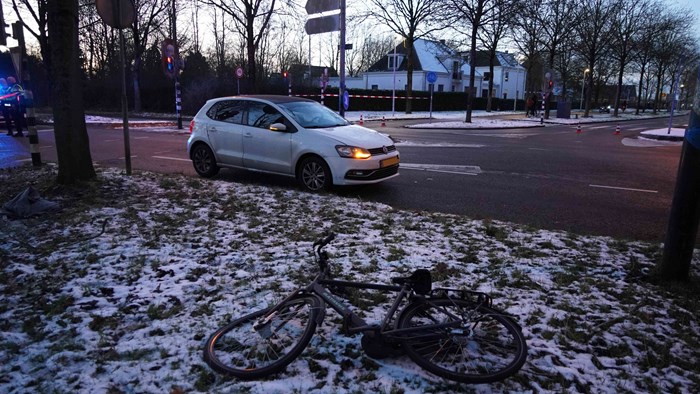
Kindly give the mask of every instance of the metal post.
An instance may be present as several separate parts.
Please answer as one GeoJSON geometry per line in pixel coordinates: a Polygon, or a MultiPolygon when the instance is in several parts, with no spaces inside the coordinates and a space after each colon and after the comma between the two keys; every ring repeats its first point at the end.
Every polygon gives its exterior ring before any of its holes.
{"type": "Polygon", "coordinates": [[[514,107],[513,111],[515,112],[517,109],[517,105],[518,93],[519,93],[518,89],[519,81],[519,77],[520,71],[518,70],[516,70],[516,79],[515,92],[514,107]]]}
{"type": "Polygon", "coordinates": [[[288,96],[291,97],[292,95],[292,87],[291,74],[288,74],[288,84],[289,82],[288,89],[288,96]]]}
{"type": "Polygon", "coordinates": [[[396,54],[396,44],[394,48],[394,49],[392,65],[393,73],[393,78],[392,99],[392,119],[395,115],[395,101],[396,79],[396,63],[397,59],[396,54]]]}
{"type": "MultiPolygon", "coordinates": [[[[14,37],[17,39],[20,49],[21,64],[20,77],[24,88],[23,97],[23,102],[18,102],[18,111],[22,110],[21,106],[23,105],[25,110],[21,116],[24,116],[30,147],[30,152],[33,166],[37,167],[42,165],[39,147],[38,133],[36,127],[36,120],[34,108],[33,93],[31,89],[31,80],[28,68],[28,61],[26,53],[26,46],[23,31],[23,26],[20,21],[17,33],[18,37],[14,37]]],[[[1,29],[5,26],[0,26],[1,29]]]]}
{"type": "Polygon", "coordinates": [[[540,123],[543,124],[544,124],[544,119],[545,105],[545,101],[547,97],[546,91],[545,93],[543,90],[542,95],[542,96],[541,115],[540,123]]]}
{"type": "Polygon", "coordinates": [[[683,60],[681,59],[678,64],[675,75],[672,85],[670,95],[671,93],[671,109],[669,119],[668,129],[667,134],[670,134],[672,126],[672,123],[674,115],[676,100],[676,95],[678,83],[680,75],[680,68],[681,70],[683,60]]]}
{"type": "Polygon", "coordinates": [[[340,0],[340,62],[339,69],[340,75],[339,98],[339,114],[344,117],[345,111],[343,103],[345,88],[346,90],[345,81],[345,55],[346,23],[346,0],[340,0]]]}
{"type": "Polygon", "coordinates": [[[179,130],[183,129],[182,119],[181,112],[181,92],[180,87],[179,74],[181,63],[179,55],[179,47],[177,41],[176,16],[176,0],[172,0],[172,37],[176,47],[175,54],[175,65],[174,63],[175,71],[175,85],[177,125],[179,130]]]}
{"type": "MultiPolygon", "coordinates": [[[[125,48],[123,29],[119,29],[120,41],[120,58],[122,69],[122,90],[121,99],[123,122],[124,148],[125,152],[125,160],[126,174],[130,176],[132,172],[131,165],[131,161],[130,148],[129,135],[128,112],[127,110],[128,106],[126,91],[126,81],[125,48]]],[[[121,7],[118,8],[121,12],[121,7]]]]}
{"type": "MultiPolygon", "coordinates": [[[[664,247],[663,257],[658,272],[663,279],[687,280],[688,276],[700,219],[700,109],[694,107],[690,115],[689,125],[685,134],[669,221],[664,247]]],[[[698,81],[700,84],[700,68],[698,68],[698,81]]],[[[696,92],[696,100],[700,98],[700,92],[696,92]]]]}
{"type": "Polygon", "coordinates": [[[432,82],[430,85],[429,83],[430,97],[430,116],[429,114],[430,123],[432,123],[432,119],[433,101],[433,97],[434,85],[432,82]]]}

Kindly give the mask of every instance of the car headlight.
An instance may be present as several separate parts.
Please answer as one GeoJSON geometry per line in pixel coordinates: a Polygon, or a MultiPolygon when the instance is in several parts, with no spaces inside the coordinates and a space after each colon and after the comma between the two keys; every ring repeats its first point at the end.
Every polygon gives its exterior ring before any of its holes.
{"type": "Polygon", "coordinates": [[[357,147],[350,146],[339,145],[335,147],[338,153],[342,157],[349,158],[362,159],[366,159],[372,156],[369,151],[365,149],[357,147]]]}

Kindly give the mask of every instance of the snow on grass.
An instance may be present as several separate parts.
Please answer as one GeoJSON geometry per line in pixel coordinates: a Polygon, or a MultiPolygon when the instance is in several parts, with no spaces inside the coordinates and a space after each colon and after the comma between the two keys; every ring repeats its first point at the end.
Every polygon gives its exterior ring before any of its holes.
{"type": "MultiPolygon", "coordinates": [[[[1,221],[0,233],[0,392],[99,392],[122,393],[142,392],[363,393],[455,393],[468,391],[565,392],[696,392],[700,384],[698,281],[686,286],[655,282],[650,274],[662,250],[660,245],[540,230],[503,222],[472,220],[463,216],[394,210],[391,206],[329,195],[315,195],[294,190],[137,172],[129,177],[114,169],[99,170],[99,180],[75,188],[54,185],[55,167],[48,165],[37,171],[28,166],[0,171],[0,201],[6,201],[27,186],[27,178],[47,198],[65,207],[61,213],[19,221],[1,221]],[[339,319],[330,310],[307,351],[283,373],[259,381],[243,382],[217,375],[202,360],[203,344],[209,335],[232,318],[282,299],[285,293],[309,281],[315,272],[310,244],[331,229],[339,236],[328,248],[337,278],[388,283],[392,276],[405,275],[418,268],[430,268],[435,285],[485,291],[495,298],[494,306],[515,315],[529,344],[528,362],[516,376],[492,385],[469,386],[446,381],[420,369],[405,357],[374,360],[362,353],[359,336],[347,337],[340,333],[339,319]]],[[[369,290],[353,297],[360,306],[354,309],[369,321],[381,317],[387,308],[385,297],[369,290]]],[[[699,267],[697,254],[690,267],[695,274],[699,267]]]]}

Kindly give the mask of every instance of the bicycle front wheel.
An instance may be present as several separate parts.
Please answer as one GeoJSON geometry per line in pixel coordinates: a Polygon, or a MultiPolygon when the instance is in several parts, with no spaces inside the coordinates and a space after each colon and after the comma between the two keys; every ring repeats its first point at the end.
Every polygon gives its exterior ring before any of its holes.
{"type": "Polygon", "coordinates": [[[408,305],[397,322],[397,328],[417,328],[404,336],[402,343],[404,350],[413,361],[426,370],[444,378],[465,383],[489,383],[505,379],[519,370],[526,360],[527,348],[524,337],[519,327],[512,319],[493,309],[476,305],[464,300],[436,299],[408,305]]]}
{"type": "Polygon", "coordinates": [[[242,317],[219,329],[207,340],[204,352],[204,359],[215,371],[246,380],[259,378],[280,372],[301,354],[310,341],[315,331],[321,303],[317,297],[301,295],[288,301],[276,311],[271,313],[272,308],[257,311],[242,317]]]}

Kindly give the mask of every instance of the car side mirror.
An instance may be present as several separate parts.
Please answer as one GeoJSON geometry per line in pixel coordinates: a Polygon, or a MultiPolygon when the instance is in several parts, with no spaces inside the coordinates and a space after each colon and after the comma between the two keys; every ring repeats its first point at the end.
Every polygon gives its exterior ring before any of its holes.
{"type": "Polygon", "coordinates": [[[272,131],[278,131],[283,132],[287,130],[287,126],[282,123],[274,123],[270,125],[269,129],[272,131]]]}

